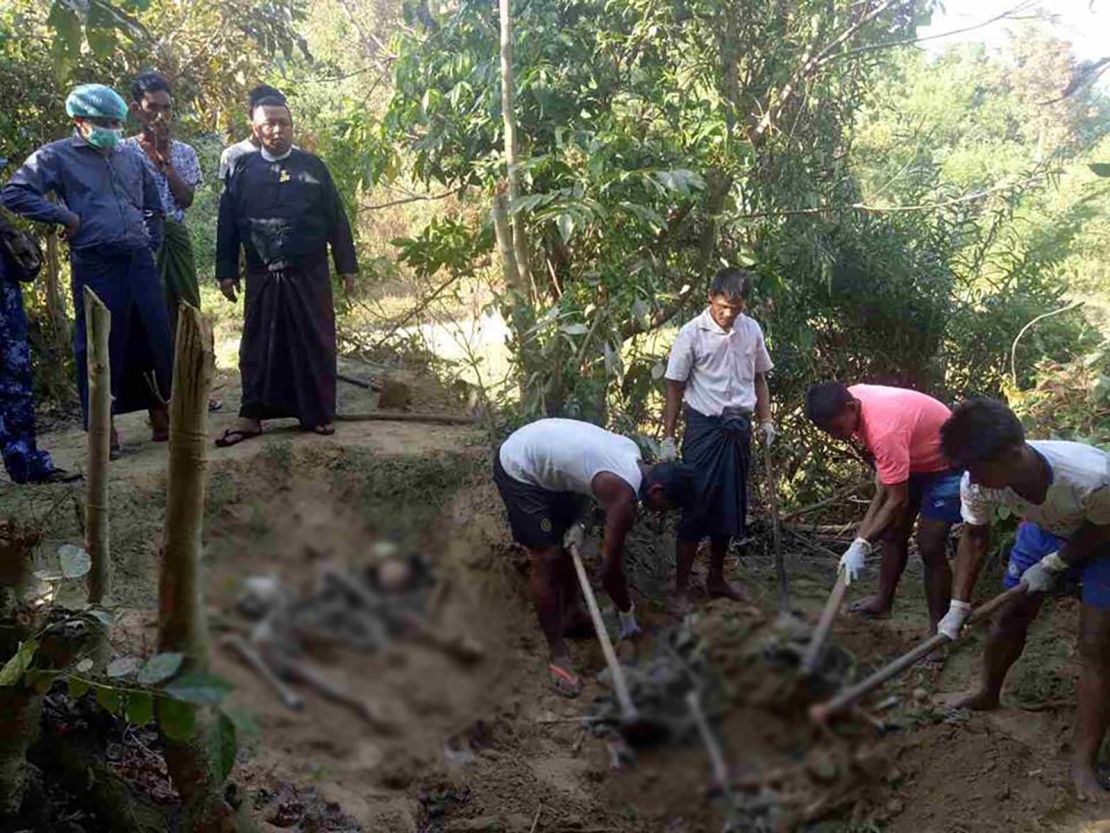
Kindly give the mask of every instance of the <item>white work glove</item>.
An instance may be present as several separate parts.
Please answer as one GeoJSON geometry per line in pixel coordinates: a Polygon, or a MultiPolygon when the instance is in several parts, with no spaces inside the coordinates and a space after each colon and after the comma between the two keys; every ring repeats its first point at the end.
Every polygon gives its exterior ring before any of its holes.
{"type": "Polygon", "coordinates": [[[618,617],[618,628],[617,635],[619,640],[629,639],[641,633],[641,629],[638,624],[635,617],[635,607],[633,604],[627,612],[617,611],[618,617]]]}
{"type": "Polygon", "coordinates": [[[938,624],[937,631],[955,642],[959,638],[961,630],[971,613],[973,607],[968,602],[952,599],[948,611],[938,624]]]}
{"type": "Polygon", "coordinates": [[[774,424],[770,419],[761,423],[759,427],[764,445],[769,447],[774,441],[778,435],[774,424]]]}
{"type": "Polygon", "coordinates": [[[846,584],[849,585],[858,578],[865,565],[866,558],[872,551],[872,546],[866,539],[856,538],[848,549],[842,556],[839,563],[840,568],[845,571],[846,584]]]}
{"type": "Polygon", "coordinates": [[[1043,593],[1051,591],[1054,587],[1059,576],[1070,567],[1060,556],[1057,551],[1045,556],[1036,564],[1025,571],[1021,578],[1021,583],[1026,586],[1027,592],[1036,593],[1043,593]]]}
{"type": "Polygon", "coordinates": [[[572,546],[581,550],[584,544],[585,534],[585,528],[583,524],[579,523],[573,523],[564,535],[563,542],[564,549],[570,550],[572,546]]]}
{"type": "Polygon", "coordinates": [[[674,437],[667,437],[662,440],[659,449],[659,458],[660,462],[671,462],[677,460],[678,454],[676,443],[674,437]]]}

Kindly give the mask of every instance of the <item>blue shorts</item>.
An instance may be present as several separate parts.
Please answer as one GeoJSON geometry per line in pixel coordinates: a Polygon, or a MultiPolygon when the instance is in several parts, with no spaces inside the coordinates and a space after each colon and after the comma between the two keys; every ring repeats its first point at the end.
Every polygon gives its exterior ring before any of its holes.
{"type": "MultiPolygon", "coordinates": [[[[1008,588],[1016,586],[1024,572],[1046,555],[1061,549],[1067,540],[1044,530],[1032,522],[1023,522],[1019,527],[1003,583],[1008,588]]],[[[1070,569],[1065,575],[1065,580],[1082,582],[1082,602],[1101,610],[1110,609],[1110,551],[1095,556],[1083,567],[1070,569]]]]}
{"type": "Polygon", "coordinates": [[[938,472],[910,474],[908,484],[910,505],[919,504],[920,517],[952,524],[960,523],[962,519],[961,512],[960,485],[963,472],[955,470],[947,470],[938,472]]]}

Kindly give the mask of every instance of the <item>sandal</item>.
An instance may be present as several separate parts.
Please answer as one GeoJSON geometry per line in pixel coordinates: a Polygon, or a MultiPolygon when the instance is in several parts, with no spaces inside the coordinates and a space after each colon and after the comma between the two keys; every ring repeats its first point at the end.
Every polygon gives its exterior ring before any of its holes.
{"type": "Polygon", "coordinates": [[[215,446],[222,448],[231,447],[251,438],[259,436],[264,432],[260,429],[256,430],[248,429],[228,428],[223,432],[222,436],[215,440],[215,446]]]}
{"type": "Polygon", "coordinates": [[[335,434],[335,429],[334,425],[314,425],[312,426],[303,426],[304,430],[309,431],[321,436],[331,436],[335,434]]]}
{"type": "Polygon", "coordinates": [[[572,672],[551,662],[548,667],[551,678],[551,683],[556,692],[565,697],[572,699],[578,697],[582,690],[582,684],[580,678],[572,672]]]}

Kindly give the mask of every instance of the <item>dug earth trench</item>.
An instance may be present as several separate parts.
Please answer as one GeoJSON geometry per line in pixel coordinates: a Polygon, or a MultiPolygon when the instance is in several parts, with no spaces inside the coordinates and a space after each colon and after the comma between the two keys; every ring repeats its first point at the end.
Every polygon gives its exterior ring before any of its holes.
{"type": "MultiPolygon", "coordinates": [[[[619,649],[647,686],[669,667],[689,669],[659,684],[699,688],[729,768],[729,789],[717,789],[689,714],[672,713],[672,739],[614,768],[620,750],[595,720],[610,700],[601,652],[591,640],[574,642],[574,658],[587,683],[581,698],[567,701],[548,689],[544,644],[525,594],[524,561],[509,539],[490,474],[489,438],[476,427],[370,422],[341,424],[332,438],[281,430],[210,456],[204,540],[207,601],[214,643],[252,628],[236,606],[250,577],[270,576],[298,598],[312,597],[329,569],[367,575],[398,556],[425,567],[431,582],[420,610],[432,628],[480,647],[480,656],[464,662],[435,644],[402,633],[369,651],[338,643],[308,646],[304,656],[374,709],[376,721],[362,720],[348,708],[294,684],[306,705],[293,712],[234,653],[215,647],[213,669],[234,684],[233,703],[249,712],[259,731],[243,738],[233,778],[245,789],[264,830],[425,832],[496,831],[543,832],[779,830],[840,831],[1110,831],[1110,807],[1079,806],[1071,796],[1065,767],[1077,662],[1073,647],[1077,607],[1071,598],[1048,604],[998,712],[984,716],[933,708],[932,693],[966,686],[976,668],[981,636],[954,650],[943,671],[915,670],[868,699],[864,713],[825,729],[810,724],[805,709],[837,685],[856,678],[913,646],[923,633],[920,566],[912,560],[892,619],[873,623],[842,615],[824,682],[806,683],[796,674],[796,656],[832,582],[835,560],[801,551],[787,555],[793,617],[776,616],[774,572],[758,522],[734,576],[753,590],[754,604],[703,601],[684,624],[669,614],[665,598],[674,543],[661,519],[646,517],[629,544],[629,569],[647,631],[639,642],[619,649]]],[[[165,502],[165,448],[138,441],[110,469],[116,653],[150,655],[155,647],[157,548],[165,502]]],[[[31,490],[0,485],[0,513],[36,520],[45,530],[44,548],[80,542],[80,487],[52,486],[31,490]]],[[[72,431],[44,438],[65,463],[76,463],[82,438],[72,431]]],[[[124,432],[142,437],[142,420],[128,416],[124,432]]],[[[107,829],[91,815],[73,831],[107,829]]],[[[214,434],[232,419],[222,414],[212,421],[214,434]]],[[[596,568],[596,545],[587,553],[588,567],[596,568]]],[[[437,411],[449,403],[426,397],[437,411]]],[[[118,743],[139,742],[133,732],[118,743]]]]}

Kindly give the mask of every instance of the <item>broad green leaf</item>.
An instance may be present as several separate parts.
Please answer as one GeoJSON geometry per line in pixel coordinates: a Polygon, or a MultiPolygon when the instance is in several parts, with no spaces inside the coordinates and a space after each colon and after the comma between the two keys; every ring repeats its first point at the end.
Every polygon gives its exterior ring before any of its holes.
{"type": "Polygon", "coordinates": [[[589,332],[589,328],[584,324],[576,323],[561,326],[561,331],[569,335],[583,335],[589,332]]]}
{"type": "Polygon", "coordinates": [[[236,726],[238,736],[256,736],[260,734],[260,729],[253,717],[248,711],[240,707],[230,707],[225,705],[220,709],[236,726]]]}
{"type": "Polygon", "coordinates": [[[96,702],[106,711],[112,714],[116,714],[119,710],[121,705],[121,696],[120,691],[110,686],[102,685],[96,685],[95,690],[96,702]]]}
{"type": "Polygon", "coordinates": [[[91,688],[91,684],[87,681],[78,677],[69,677],[67,680],[69,698],[75,700],[79,699],[85,695],[91,688]]]}
{"type": "Polygon", "coordinates": [[[8,687],[17,685],[22,679],[32,660],[38,645],[37,640],[28,640],[21,643],[15,654],[0,669],[0,687],[8,687]]]}
{"type": "Polygon", "coordinates": [[[1089,163],[1088,166],[1091,171],[1100,177],[1110,177],[1110,163],[1100,162],[1102,163],[1089,163]]]}
{"type": "Polygon", "coordinates": [[[132,656],[127,656],[115,659],[107,666],[107,675],[111,678],[119,678],[126,677],[133,674],[138,670],[140,663],[140,659],[132,656]]]}
{"type": "Polygon", "coordinates": [[[155,685],[168,679],[178,672],[181,667],[184,658],[184,654],[173,652],[158,654],[150,658],[143,666],[138,675],[138,681],[144,685],[155,685]]]}
{"type": "Polygon", "coordinates": [[[49,691],[53,684],[60,676],[62,672],[47,670],[32,670],[25,673],[25,678],[26,684],[34,688],[37,693],[44,694],[49,691]]]}
{"type": "Polygon", "coordinates": [[[200,673],[188,673],[173,681],[164,688],[165,694],[176,699],[191,703],[204,704],[218,704],[231,691],[232,687],[227,681],[216,675],[200,673]]]}
{"type": "Polygon", "coordinates": [[[152,695],[146,692],[132,692],[127,695],[125,714],[128,721],[135,726],[141,727],[151,722],[153,718],[154,705],[152,695]]]}
{"type": "Polygon", "coordinates": [[[78,547],[66,544],[59,548],[58,553],[61,571],[63,576],[68,579],[75,579],[86,575],[91,570],[91,559],[87,552],[78,547]]]}
{"type": "Polygon", "coordinates": [[[157,703],[157,712],[158,722],[163,732],[168,739],[178,742],[185,742],[191,740],[196,730],[196,705],[167,697],[159,697],[157,703]]]}
{"type": "Polygon", "coordinates": [[[568,213],[563,213],[557,219],[557,225],[561,236],[564,242],[569,242],[573,233],[575,226],[575,221],[573,216],[568,213]]]}
{"type": "Polygon", "coordinates": [[[225,781],[235,766],[237,750],[237,733],[235,724],[225,713],[221,712],[218,717],[217,736],[220,769],[219,774],[219,781],[225,781]]]}
{"type": "Polygon", "coordinates": [[[103,609],[94,607],[89,609],[87,613],[105,627],[110,627],[114,622],[114,617],[110,612],[103,609]]]}

